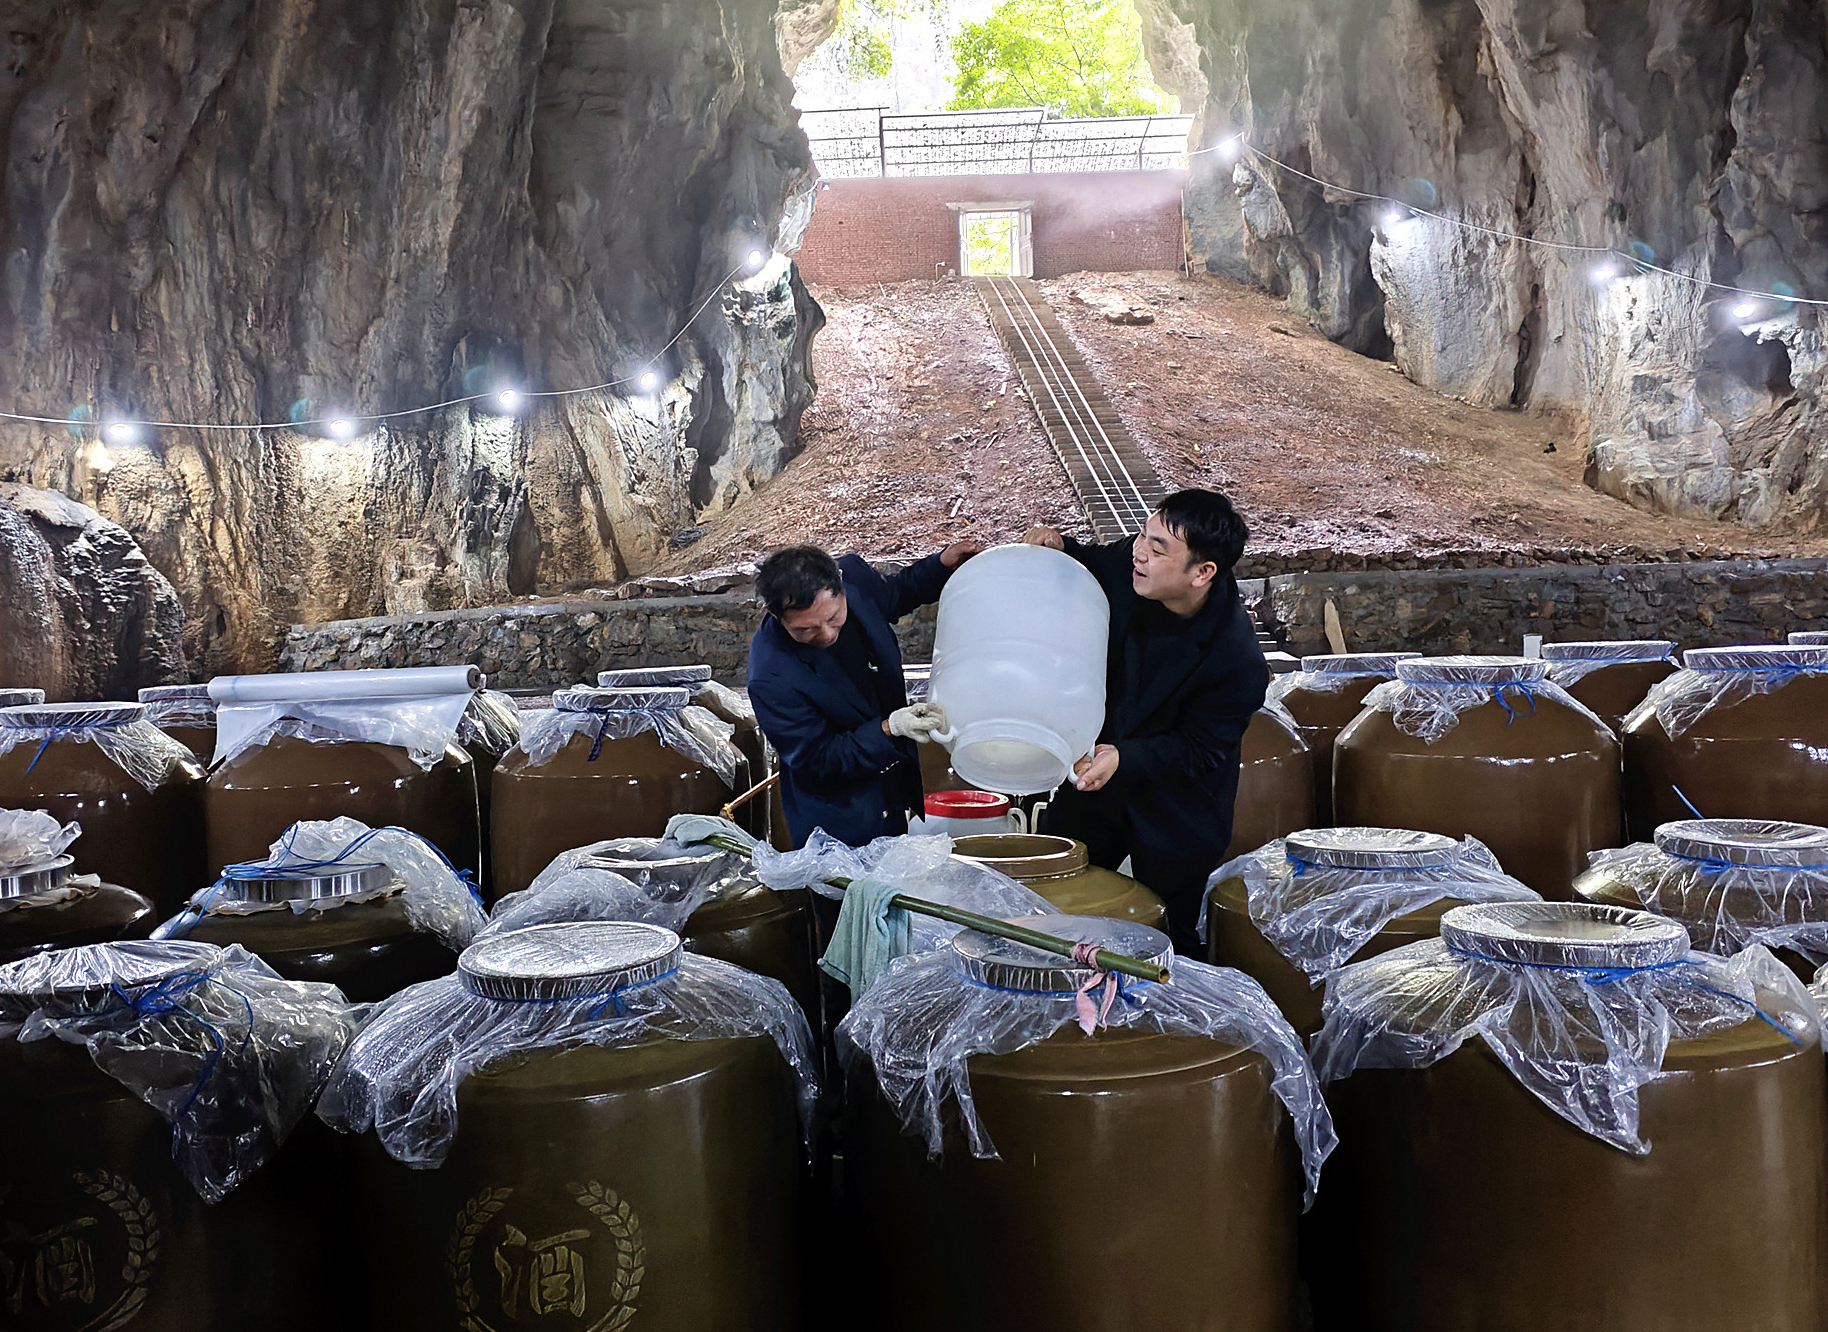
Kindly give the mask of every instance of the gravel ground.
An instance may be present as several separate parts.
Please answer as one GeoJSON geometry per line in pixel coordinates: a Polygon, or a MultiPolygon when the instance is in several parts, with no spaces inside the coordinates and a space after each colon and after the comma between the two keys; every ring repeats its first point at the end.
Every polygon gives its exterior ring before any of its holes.
{"type": "MultiPolygon", "coordinates": [[[[1142,447],[1170,485],[1211,485],[1231,494],[1253,527],[1252,551],[1279,562],[1306,554],[1318,567],[1334,554],[1380,558],[1474,551],[1502,564],[1584,556],[1619,560],[1828,553],[1828,538],[1796,539],[1644,513],[1584,486],[1585,436],[1574,421],[1470,406],[1415,386],[1389,365],[1341,349],[1290,316],[1280,300],[1227,279],[1151,272],[1072,275],[1040,285],[1142,447]],[[1112,302],[1146,309],[1152,323],[1112,324],[1098,310],[1112,302]]],[[[803,450],[779,478],[704,522],[709,531],[656,574],[710,571],[752,562],[775,546],[803,540],[880,557],[920,555],[956,538],[1011,540],[1032,520],[1085,531],[1072,496],[969,283],[944,281],[814,289],[831,320],[813,348],[819,395],[805,417],[803,450]]]]}

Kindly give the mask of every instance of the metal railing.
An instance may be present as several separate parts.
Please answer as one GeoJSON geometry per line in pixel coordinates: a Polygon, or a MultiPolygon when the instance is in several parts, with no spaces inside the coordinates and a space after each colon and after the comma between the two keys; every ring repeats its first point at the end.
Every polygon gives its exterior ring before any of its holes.
{"type": "Polygon", "coordinates": [[[891,113],[880,107],[802,111],[802,123],[821,174],[828,179],[1175,169],[1184,165],[1192,119],[1189,114],[1072,119],[1055,118],[1042,108],[957,112],[891,113]]]}

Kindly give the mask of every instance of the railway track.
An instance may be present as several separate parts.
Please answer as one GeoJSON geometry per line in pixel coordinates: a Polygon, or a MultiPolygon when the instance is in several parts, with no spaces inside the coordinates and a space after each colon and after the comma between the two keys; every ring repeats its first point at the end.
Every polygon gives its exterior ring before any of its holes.
{"type": "Polygon", "coordinates": [[[1104,394],[1040,292],[1026,278],[980,277],[972,279],[1042,427],[1100,541],[1113,541],[1138,532],[1167,490],[1104,394]]]}

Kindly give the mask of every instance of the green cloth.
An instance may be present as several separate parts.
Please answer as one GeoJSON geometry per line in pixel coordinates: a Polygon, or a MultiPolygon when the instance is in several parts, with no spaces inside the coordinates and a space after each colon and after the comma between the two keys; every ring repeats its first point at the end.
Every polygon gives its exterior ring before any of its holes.
{"type": "Polygon", "coordinates": [[[830,943],[819,964],[822,970],[849,987],[854,998],[868,990],[896,959],[908,953],[911,947],[911,922],[907,911],[890,905],[898,887],[869,879],[858,879],[846,890],[830,943]]]}
{"type": "Polygon", "coordinates": [[[686,845],[705,842],[715,835],[720,835],[752,849],[756,846],[756,839],[733,822],[716,816],[689,814],[680,814],[669,819],[665,832],[666,838],[686,845]]]}

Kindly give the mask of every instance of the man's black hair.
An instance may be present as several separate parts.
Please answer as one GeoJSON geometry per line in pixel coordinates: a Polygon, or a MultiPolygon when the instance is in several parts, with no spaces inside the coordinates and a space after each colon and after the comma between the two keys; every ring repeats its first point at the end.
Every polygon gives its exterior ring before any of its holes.
{"type": "Polygon", "coordinates": [[[808,545],[784,547],[770,555],[759,567],[755,579],[755,588],[769,613],[778,618],[785,614],[809,608],[824,590],[843,595],[842,578],[835,560],[819,547],[808,545]]]}
{"type": "Polygon", "coordinates": [[[1214,562],[1222,573],[1232,568],[1241,556],[1249,535],[1248,527],[1226,496],[1218,492],[1199,489],[1187,489],[1168,496],[1156,510],[1164,525],[1187,545],[1192,563],[1214,562]]]}

